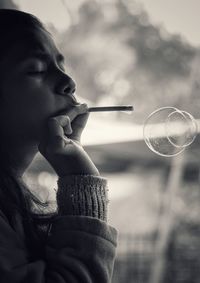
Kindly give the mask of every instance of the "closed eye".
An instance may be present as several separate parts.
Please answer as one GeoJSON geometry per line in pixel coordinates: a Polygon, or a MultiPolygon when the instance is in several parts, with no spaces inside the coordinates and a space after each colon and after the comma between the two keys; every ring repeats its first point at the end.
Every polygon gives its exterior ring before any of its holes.
{"type": "Polygon", "coordinates": [[[43,70],[31,70],[26,73],[30,74],[42,74],[46,73],[47,70],[45,69],[43,70]]]}
{"type": "Polygon", "coordinates": [[[36,70],[32,71],[28,71],[28,74],[42,74],[46,73],[46,70],[36,70]]]}
{"type": "MultiPolygon", "coordinates": [[[[27,73],[31,75],[42,75],[46,73],[54,64],[52,64],[51,59],[49,56],[44,55],[40,55],[40,56],[29,58],[28,63],[26,66],[27,73]]],[[[59,54],[57,60],[57,68],[59,68],[62,72],[66,72],[64,58],[61,54],[59,54]]]]}
{"type": "Polygon", "coordinates": [[[39,74],[37,75],[41,74],[39,75],[46,73],[48,69],[47,63],[37,59],[35,61],[34,59],[32,63],[31,61],[27,68],[27,73],[30,74],[34,75],[35,73],[35,75],[39,74]]]}

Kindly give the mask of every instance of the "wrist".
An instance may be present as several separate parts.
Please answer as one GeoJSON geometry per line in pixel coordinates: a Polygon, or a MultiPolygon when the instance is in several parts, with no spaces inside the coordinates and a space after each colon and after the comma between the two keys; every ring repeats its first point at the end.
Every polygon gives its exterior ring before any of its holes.
{"type": "Polygon", "coordinates": [[[70,156],[69,155],[67,159],[64,158],[62,162],[59,163],[59,167],[58,165],[57,168],[56,172],[59,177],[62,177],[68,175],[88,175],[99,176],[100,174],[97,168],[90,158],[86,152],[82,149],[82,150],[81,154],[74,155],[70,156]]]}
{"type": "Polygon", "coordinates": [[[57,203],[58,205],[58,214],[63,215],[77,215],[88,216],[98,218],[105,221],[107,220],[107,213],[108,197],[107,180],[99,176],[79,175],[74,176],[67,176],[58,179],[57,203]]]}

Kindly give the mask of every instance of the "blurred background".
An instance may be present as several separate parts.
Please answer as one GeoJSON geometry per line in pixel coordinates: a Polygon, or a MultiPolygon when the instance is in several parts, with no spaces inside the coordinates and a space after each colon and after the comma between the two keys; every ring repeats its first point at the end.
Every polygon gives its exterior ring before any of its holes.
{"type": "MultiPolygon", "coordinates": [[[[94,161],[103,176],[109,179],[109,223],[119,230],[119,239],[112,283],[151,283],[200,282],[200,229],[199,144],[199,136],[182,154],[169,158],[159,156],[149,150],[143,139],[143,129],[144,121],[151,112],[160,107],[171,106],[180,108],[191,113],[195,118],[199,120],[200,99],[199,95],[200,85],[200,35],[199,31],[200,19],[200,2],[195,0],[186,1],[178,0],[163,1],[159,0],[78,0],[74,1],[66,0],[0,0],[0,8],[12,8],[32,13],[42,20],[53,35],[59,48],[66,58],[68,72],[77,82],[77,95],[81,101],[86,101],[89,106],[130,104],[134,106],[134,112],[129,115],[125,113],[91,113],[82,140],[86,150],[94,161]]],[[[39,153],[26,173],[25,179],[43,200],[49,199],[54,204],[57,179],[52,169],[39,153]]]]}

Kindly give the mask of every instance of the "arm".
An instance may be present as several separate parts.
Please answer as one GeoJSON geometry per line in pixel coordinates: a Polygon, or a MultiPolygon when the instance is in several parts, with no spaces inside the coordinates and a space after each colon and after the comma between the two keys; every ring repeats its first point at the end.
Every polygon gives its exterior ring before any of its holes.
{"type": "MultiPolygon", "coordinates": [[[[115,229],[107,225],[107,206],[108,202],[107,193],[107,180],[99,176],[85,175],[72,175],[59,178],[58,183],[57,201],[58,205],[58,216],[56,219],[60,225],[60,229],[53,231],[53,224],[49,234],[53,234],[58,240],[54,241],[55,249],[59,249],[66,244],[66,239],[69,239],[70,254],[73,256],[75,265],[70,266],[75,270],[80,272],[79,275],[81,282],[110,282],[111,280],[115,256],[116,242],[116,238],[117,234],[115,229]],[[59,233],[63,226],[67,229],[66,237],[64,241],[59,240],[59,233]],[[81,267],[81,269],[76,269],[76,267],[81,267]]],[[[65,262],[71,261],[67,256],[65,262]]]]}
{"type": "MultiPolygon", "coordinates": [[[[110,282],[112,273],[116,244],[116,233],[115,229],[107,225],[105,221],[91,216],[71,215],[70,214],[78,211],[72,211],[68,214],[69,210],[65,211],[65,206],[61,205],[59,211],[59,215],[52,218],[51,228],[48,234],[45,249],[45,258],[33,262],[29,262],[27,250],[23,241],[10,226],[5,217],[1,214],[0,221],[0,247],[1,251],[0,256],[0,283],[20,283],[24,282],[35,283],[89,283],[95,282],[99,283],[110,282]]],[[[99,177],[85,176],[76,176],[69,180],[70,177],[60,178],[58,182],[59,186],[58,190],[63,191],[77,183],[78,178],[84,179],[79,185],[74,187],[75,190],[83,189],[88,190],[92,188],[103,191],[105,187],[105,180],[99,177]]],[[[61,192],[57,196],[59,205],[64,197],[61,192]]],[[[97,207],[94,212],[99,215],[97,207]]],[[[66,194],[65,200],[69,197],[66,194]]]]}
{"type": "Polygon", "coordinates": [[[59,177],[57,197],[58,209],[58,216],[54,218],[47,242],[46,254],[48,263],[51,268],[49,273],[57,279],[63,277],[66,283],[69,277],[69,283],[74,282],[89,282],[109,283],[111,279],[116,247],[116,233],[115,229],[107,225],[106,220],[107,205],[106,180],[100,177],[97,169],[83,148],[80,143],[80,137],[88,118],[87,107],[80,105],[68,111],[64,117],[63,115],[49,119],[47,130],[39,146],[39,150],[52,166],[59,177]]]}

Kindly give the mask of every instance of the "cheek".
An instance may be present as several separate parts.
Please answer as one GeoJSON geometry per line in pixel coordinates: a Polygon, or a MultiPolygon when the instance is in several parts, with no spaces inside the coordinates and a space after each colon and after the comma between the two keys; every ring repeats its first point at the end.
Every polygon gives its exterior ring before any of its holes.
{"type": "Polygon", "coordinates": [[[13,104],[15,104],[18,109],[21,109],[21,111],[31,115],[32,114],[39,115],[40,113],[44,113],[53,110],[53,109],[55,102],[55,98],[52,92],[48,86],[49,85],[45,85],[40,81],[29,79],[24,79],[22,82],[18,81],[15,88],[10,90],[9,92],[12,92],[13,97],[12,100],[13,104]]]}
{"type": "MultiPolygon", "coordinates": [[[[18,135],[21,133],[26,133],[26,135],[35,138],[39,136],[43,130],[47,120],[52,114],[58,111],[61,104],[61,100],[54,94],[51,88],[50,83],[42,83],[41,81],[28,78],[20,76],[16,76],[16,77],[11,74],[9,78],[5,79],[1,86],[1,93],[5,98],[4,105],[0,104],[0,116],[2,123],[2,130],[4,127],[7,134],[18,135]]],[[[0,126],[1,128],[1,121],[0,126]]]]}
{"type": "Polygon", "coordinates": [[[8,126],[16,129],[16,131],[26,131],[27,133],[30,131],[35,131],[39,130],[44,127],[46,120],[54,110],[54,101],[45,93],[37,92],[33,91],[28,93],[24,96],[20,96],[18,99],[14,98],[5,108],[5,113],[8,126]]]}
{"type": "Polygon", "coordinates": [[[18,76],[17,78],[11,79],[12,83],[5,83],[4,88],[5,96],[7,96],[7,103],[10,115],[12,115],[12,119],[14,123],[17,123],[23,127],[31,127],[29,126],[37,127],[41,127],[47,119],[58,111],[62,109],[66,102],[64,97],[57,95],[53,92],[52,82],[44,82],[41,80],[33,79],[28,77],[22,76],[18,76]]]}

